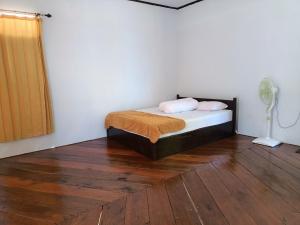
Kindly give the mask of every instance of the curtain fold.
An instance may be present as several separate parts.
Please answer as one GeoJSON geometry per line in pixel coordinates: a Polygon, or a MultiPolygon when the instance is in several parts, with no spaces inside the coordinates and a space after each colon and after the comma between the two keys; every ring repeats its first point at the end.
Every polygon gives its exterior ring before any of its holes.
{"type": "Polygon", "coordinates": [[[7,142],[27,138],[49,134],[53,132],[52,110],[44,60],[41,33],[41,18],[23,18],[8,16],[0,16],[0,142],[7,142]]]}

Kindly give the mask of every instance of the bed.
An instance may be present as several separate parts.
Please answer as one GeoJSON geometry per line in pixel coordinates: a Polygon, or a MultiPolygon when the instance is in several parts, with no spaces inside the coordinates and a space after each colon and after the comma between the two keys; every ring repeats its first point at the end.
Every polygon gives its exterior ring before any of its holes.
{"type": "MultiPolygon", "coordinates": [[[[237,99],[229,100],[216,99],[198,98],[193,98],[199,101],[219,101],[228,105],[228,108],[225,110],[209,112],[199,111],[193,111],[169,115],[168,116],[184,120],[186,124],[185,128],[177,132],[174,132],[162,135],[156,143],[152,143],[149,139],[140,135],[119,129],[112,127],[107,128],[108,145],[110,145],[116,141],[135,150],[140,153],[154,160],[160,159],[164,157],[194,148],[204,144],[208,143],[227,137],[232,136],[236,134],[236,119],[237,99]]],[[[139,111],[159,115],[166,115],[155,108],[151,108],[147,109],[137,110],[139,111]]],[[[177,95],[177,99],[187,98],[177,95]]]]}

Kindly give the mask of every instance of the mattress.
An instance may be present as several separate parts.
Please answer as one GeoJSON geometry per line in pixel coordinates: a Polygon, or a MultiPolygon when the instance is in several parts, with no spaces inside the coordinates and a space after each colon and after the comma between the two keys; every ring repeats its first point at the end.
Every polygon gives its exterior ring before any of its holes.
{"type": "Polygon", "coordinates": [[[226,123],[232,121],[232,110],[209,111],[196,111],[198,110],[193,111],[183,112],[182,113],[168,114],[164,113],[159,110],[157,106],[153,108],[149,108],[145,109],[137,110],[138,111],[154,114],[163,116],[167,116],[176,118],[184,120],[186,124],[186,126],[184,129],[177,132],[170,133],[162,135],[160,138],[168,137],[171,136],[188,132],[202,128],[221,124],[226,123]]]}

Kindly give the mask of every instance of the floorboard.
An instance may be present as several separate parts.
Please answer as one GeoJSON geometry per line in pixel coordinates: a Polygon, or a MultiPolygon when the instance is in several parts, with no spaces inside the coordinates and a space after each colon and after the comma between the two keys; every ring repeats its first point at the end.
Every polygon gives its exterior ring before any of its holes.
{"type": "Polygon", "coordinates": [[[126,202],[126,198],[122,198],[110,204],[104,206],[103,209],[101,216],[101,217],[99,220],[99,225],[124,225],[125,223],[125,218],[126,202]]]}
{"type": "Polygon", "coordinates": [[[266,205],[249,190],[247,186],[242,183],[236,176],[229,171],[223,168],[216,163],[213,163],[213,169],[219,176],[219,177],[231,194],[239,203],[242,209],[249,214],[256,223],[260,225],[280,225],[281,223],[280,219],[270,210],[269,206],[266,205]]]}
{"type": "Polygon", "coordinates": [[[199,215],[194,203],[186,189],[182,180],[180,176],[177,176],[166,181],[166,187],[174,216],[176,225],[201,225],[202,221],[199,215]]]}
{"type": "Polygon", "coordinates": [[[168,195],[164,184],[159,184],[161,185],[156,185],[151,188],[147,190],[148,200],[148,207],[150,220],[150,224],[153,225],[175,225],[175,221],[168,195]]]}
{"type": "Polygon", "coordinates": [[[252,217],[248,213],[248,211],[244,209],[241,205],[240,200],[233,196],[223,183],[218,175],[211,165],[207,164],[208,165],[203,165],[196,170],[201,179],[208,189],[219,207],[223,213],[225,217],[231,225],[236,225],[240,224],[249,225],[256,225],[256,224],[252,217]]]}
{"type": "Polygon", "coordinates": [[[236,160],[245,167],[256,177],[260,180],[267,186],[277,193],[282,198],[298,211],[300,212],[300,194],[296,191],[298,184],[299,180],[295,179],[271,163],[260,158],[252,154],[247,153],[245,154],[238,154],[236,160]]]}
{"type": "Polygon", "coordinates": [[[252,138],[244,136],[237,135],[156,161],[149,160],[138,153],[117,143],[112,143],[109,148],[105,138],[28,154],[0,160],[0,225],[158,225],[300,225],[300,154],[296,153],[299,147],[284,144],[274,149],[252,144],[252,138]]]}
{"type": "Polygon", "coordinates": [[[126,207],[125,221],[125,225],[146,225],[150,223],[149,215],[148,202],[147,192],[145,189],[144,191],[140,191],[133,194],[131,194],[127,196],[126,207]]]}
{"type": "Polygon", "coordinates": [[[229,224],[223,214],[219,208],[211,195],[208,190],[200,179],[197,175],[195,171],[191,171],[186,173],[182,175],[182,178],[187,189],[196,207],[197,211],[198,214],[201,219],[202,223],[206,225],[229,225],[229,224]]]}

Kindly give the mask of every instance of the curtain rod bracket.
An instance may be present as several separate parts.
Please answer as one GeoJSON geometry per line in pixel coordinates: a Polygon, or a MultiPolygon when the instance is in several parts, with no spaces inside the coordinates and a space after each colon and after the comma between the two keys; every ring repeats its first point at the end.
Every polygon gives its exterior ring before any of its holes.
{"type": "Polygon", "coordinates": [[[46,14],[36,13],[36,16],[46,17],[51,18],[52,16],[52,15],[48,13],[46,14]]]}

